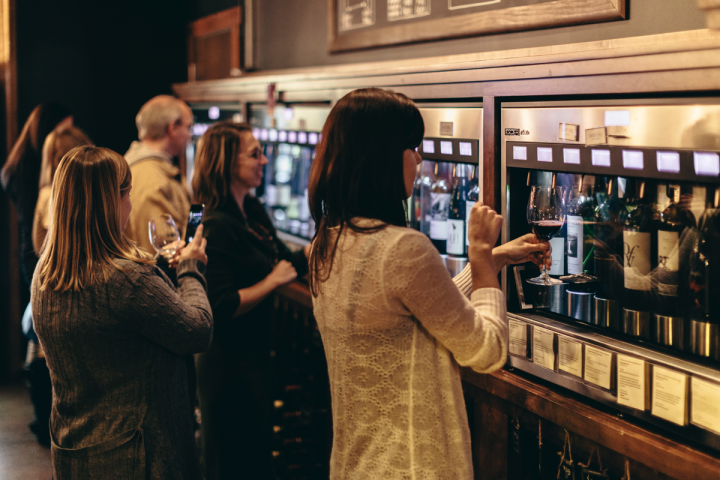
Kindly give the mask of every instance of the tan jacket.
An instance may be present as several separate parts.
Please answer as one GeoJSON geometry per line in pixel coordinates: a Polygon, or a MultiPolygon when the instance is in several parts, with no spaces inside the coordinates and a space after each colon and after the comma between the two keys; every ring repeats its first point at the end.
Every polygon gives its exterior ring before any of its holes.
{"type": "Polygon", "coordinates": [[[171,164],[171,159],[163,152],[152,150],[138,142],[133,142],[125,157],[130,166],[133,178],[131,196],[133,206],[125,233],[142,248],[153,255],[158,252],[153,248],[149,235],[149,222],[155,216],[165,213],[172,215],[183,239],[191,203],[188,191],[176,178],[180,174],[180,170],[171,164]]]}
{"type": "Polygon", "coordinates": [[[36,254],[39,258],[41,252],[41,248],[47,235],[50,221],[50,204],[52,189],[50,186],[45,186],[40,189],[35,211],[34,216],[32,233],[33,243],[33,247],[36,254]]]}

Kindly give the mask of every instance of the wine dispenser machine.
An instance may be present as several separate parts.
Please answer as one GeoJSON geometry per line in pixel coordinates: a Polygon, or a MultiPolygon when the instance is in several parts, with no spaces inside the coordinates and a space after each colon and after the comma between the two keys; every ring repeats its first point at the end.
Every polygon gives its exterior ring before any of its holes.
{"type": "Polygon", "coordinates": [[[503,243],[532,232],[551,243],[553,259],[545,277],[533,262],[504,268],[501,283],[507,298],[510,325],[509,366],[519,369],[720,451],[720,315],[720,98],[536,103],[503,103],[501,113],[502,211],[507,219],[502,233],[503,243]]]}

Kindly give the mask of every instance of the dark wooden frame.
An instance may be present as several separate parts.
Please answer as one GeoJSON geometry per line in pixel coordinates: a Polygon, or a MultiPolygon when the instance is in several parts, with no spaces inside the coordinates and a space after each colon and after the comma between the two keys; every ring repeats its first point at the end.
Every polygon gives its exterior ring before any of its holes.
{"type": "Polygon", "coordinates": [[[354,50],[443,39],[528,30],[626,19],[626,0],[557,0],[552,2],[526,6],[508,8],[445,18],[406,23],[400,22],[393,26],[374,29],[359,29],[338,34],[336,5],[338,0],[328,0],[328,49],[333,53],[354,50]]]}
{"type": "Polygon", "coordinates": [[[195,52],[195,41],[200,38],[206,37],[226,31],[230,31],[230,68],[240,73],[241,63],[241,41],[242,9],[238,6],[202,18],[190,23],[187,42],[188,52],[188,81],[195,81],[196,77],[196,65],[195,58],[199,52],[195,52]]]}

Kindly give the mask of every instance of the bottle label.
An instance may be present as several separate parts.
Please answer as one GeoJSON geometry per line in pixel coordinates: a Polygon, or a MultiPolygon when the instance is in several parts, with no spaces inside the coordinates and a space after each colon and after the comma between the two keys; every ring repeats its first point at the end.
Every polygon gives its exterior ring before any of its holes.
{"type": "Polygon", "coordinates": [[[584,255],[583,248],[584,222],[583,217],[567,215],[567,266],[568,274],[574,275],[583,273],[583,267],[584,255]]]}
{"type": "Polygon", "coordinates": [[[675,232],[658,230],[658,294],[668,296],[678,296],[678,282],[677,274],[679,269],[678,244],[679,234],[675,232]]]}
{"type": "Polygon", "coordinates": [[[465,222],[462,220],[451,220],[453,219],[447,221],[447,244],[446,249],[448,254],[459,255],[465,255],[466,252],[464,242],[466,237],[465,230],[465,222]]]}
{"type": "Polygon", "coordinates": [[[552,250],[551,257],[552,255],[552,267],[546,272],[550,275],[562,276],[565,272],[564,265],[565,241],[565,237],[557,237],[549,240],[552,250]]]}
{"type": "Polygon", "coordinates": [[[451,194],[447,193],[431,193],[431,215],[430,238],[436,240],[446,240],[447,236],[447,224],[451,194]]]}
{"type": "MultiPolygon", "coordinates": [[[[470,221],[470,217],[471,211],[473,207],[476,203],[475,201],[468,201],[470,200],[466,201],[466,221],[464,225],[469,226],[470,221]]],[[[468,228],[465,229],[465,237],[466,245],[469,246],[468,228]]]]}
{"type": "Polygon", "coordinates": [[[652,284],[650,276],[650,263],[651,234],[646,232],[641,232],[623,231],[624,249],[624,285],[627,289],[643,291],[650,291],[652,284]]]}
{"type": "Polygon", "coordinates": [[[447,240],[447,227],[448,223],[447,220],[443,221],[436,221],[434,220],[430,222],[430,230],[429,235],[431,239],[436,240],[447,240]]]}

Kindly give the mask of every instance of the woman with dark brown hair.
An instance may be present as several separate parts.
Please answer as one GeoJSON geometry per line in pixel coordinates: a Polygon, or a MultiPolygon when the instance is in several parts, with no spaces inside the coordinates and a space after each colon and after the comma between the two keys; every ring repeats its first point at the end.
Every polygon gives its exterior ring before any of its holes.
{"type": "MultiPolygon", "coordinates": [[[[20,245],[20,271],[27,290],[23,290],[22,303],[29,302],[29,288],[38,258],[33,248],[32,231],[34,212],[38,196],[38,183],[44,142],[49,133],[58,126],[72,126],[73,120],[70,112],[65,106],[52,102],[47,102],[37,106],[30,114],[0,173],[0,182],[13,203],[18,214],[18,225],[20,245]]],[[[23,316],[22,323],[23,331],[29,339],[26,360],[25,375],[34,409],[35,419],[29,426],[41,445],[50,447],[48,424],[52,394],[49,375],[45,360],[37,346],[37,338],[32,327],[32,312],[28,303],[23,316]]]]}
{"type": "Polygon", "coordinates": [[[69,126],[73,124],[73,119],[70,112],[65,106],[52,102],[48,102],[39,105],[32,111],[10,153],[0,175],[0,180],[4,189],[13,202],[18,213],[20,236],[21,270],[28,285],[30,284],[37,260],[32,243],[32,225],[35,208],[38,196],[38,185],[42,160],[42,148],[46,138],[57,126],[69,126]]]}
{"type": "Polygon", "coordinates": [[[400,93],[371,88],[353,91],[337,102],[326,121],[310,175],[309,196],[311,211],[317,226],[311,254],[310,275],[314,311],[325,347],[331,387],[334,437],[330,469],[331,479],[473,479],[469,430],[459,372],[460,365],[482,372],[495,371],[506,362],[507,326],[504,295],[499,288],[497,274],[504,264],[529,261],[540,263],[539,255],[550,248],[531,234],[494,249],[504,219],[479,202],[472,210],[469,226],[469,267],[453,280],[428,237],[408,227],[404,200],[411,195],[416,169],[421,160],[416,150],[425,132],[422,117],[412,101],[400,93]]]}
{"type": "Polygon", "coordinates": [[[199,141],[192,184],[196,203],[205,203],[206,211],[203,223],[209,244],[208,251],[209,265],[207,270],[208,294],[215,321],[215,335],[211,347],[197,358],[198,387],[200,396],[202,443],[201,459],[207,480],[237,478],[241,471],[244,478],[263,479],[271,476],[271,431],[269,387],[271,292],[307,272],[307,257],[304,251],[292,252],[277,237],[276,232],[264,208],[250,192],[262,184],[263,168],[267,163],[260,144],[247,124],[218,123],[209,128],[199,141]]]}

